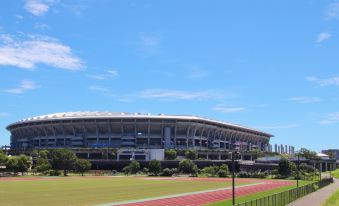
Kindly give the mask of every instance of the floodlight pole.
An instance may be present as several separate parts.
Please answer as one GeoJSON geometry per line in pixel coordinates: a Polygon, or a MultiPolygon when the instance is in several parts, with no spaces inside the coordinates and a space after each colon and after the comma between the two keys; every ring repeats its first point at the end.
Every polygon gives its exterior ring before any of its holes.
{"type": "Polygon", "coordinates": [[[300,173],[299,175],[300,165],[300,156],[298,152],[297,157],[297,161],[298,159],[297,164],[297,188],[299,188],[299,179],[300,173]]]}
{"type": "Polygon", "coordinates": [[[234,156],[235,152],[229,152],[230,155],[231,153],[232,167],[232,205],[235,205],[235,163],[234,156]]]}

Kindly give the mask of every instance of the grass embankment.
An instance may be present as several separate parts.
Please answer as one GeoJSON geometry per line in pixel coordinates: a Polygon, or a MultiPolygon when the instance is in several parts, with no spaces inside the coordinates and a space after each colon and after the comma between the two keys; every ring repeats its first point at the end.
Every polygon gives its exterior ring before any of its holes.
{"type": "Polygon", "coordinates": [[[323,205],[324,206],[338,206],[339,204],[339,190],[338,190],[330,196],[323,205]]]}
{"type": "Polygon", "coordinates": [[[331,172],[331,173],[333,176],[334,177],[339,179],[339,169],[335,169],[337,170],[331,172]]]}
{"type": "MultiPolygon", "coordinates": [[[[292,189],[296,187],[295,185],[289,185],[291,186],[286,186],[271,190],[262,192],[259,192],[254,194],[236,198],[236,203],[240,203],[248,201],[253,200],[271,195],[292,189]]],[[[224,201],[222,201],[214,203],[208,204],[206,205],[211,206],[232,206],[232,199],[224,201]]],[[[300,185],[304,185],[312,182],[310,181],[300,181],[300,185]]]]}
{"type": "Polygon", "coordinates": [[[163,196],[221,188],[230,186],[231,182],[213,181],[195,181],[173,180],[152,180],[152,178],[127,177],[59,177],[49,179],[33,178],[30,180],[14,180],[7,181],[0,178],[0,205],[11,205],[15,206],[26,205],[42,205],[46,206],[63,205],[93,205],[132,200],[163,196]]]}

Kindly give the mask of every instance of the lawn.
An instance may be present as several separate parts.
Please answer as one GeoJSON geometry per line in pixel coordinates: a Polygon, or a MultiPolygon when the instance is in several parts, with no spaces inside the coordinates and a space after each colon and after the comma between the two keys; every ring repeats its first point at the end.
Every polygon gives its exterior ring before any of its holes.
{"type": "Polygon", "coordinates": [[[338,190],[330,196],[323,205],[324,206],[338,206],[339,204],[339,190],[338,190]]]}
{"type": "Polygon", "coordinates": [[[337,170],[331,172],[331,174],[334,176],[332,177],[339,178],[339,169],[335,169],[337,170]]]}
{"type": "Polygon", "coordinates": [[[61,205],[93,205],[139,199],[199,191],[222,188],[230,186],[231,182],[217,181],[201,181],[167,180],[156,180],[151,178],[131,177],[57,177],[48,179],[34,178],[31,180],[12,180],[8,181],[0,178],[0,205],[13,205],[17,206],[22,205],[42,205],[46,206],[61,205]]]}
{"type": "MultiPolygon", "coordinates": [[[[262,192],[259,192],[254,194],[236,198],[236,203],[240,203],[248,201],[267,196],[271,195],[288,190],[297,187],[294,185],[289,185],[291,186],[286,186],[271,190],[262,192]]],[[[208,206],[231,206],[232,204],[232,199],[208,204],[208,206]]],[[[310,181],[300,181],[300,185],[304,185],[310,183],[310,181]]]]}

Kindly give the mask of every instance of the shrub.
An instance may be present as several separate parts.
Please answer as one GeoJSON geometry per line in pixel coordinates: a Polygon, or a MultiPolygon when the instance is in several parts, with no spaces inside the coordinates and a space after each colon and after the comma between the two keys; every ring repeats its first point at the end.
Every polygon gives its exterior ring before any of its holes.
{"type": "Polygon", "coordinates": [[[173,169],[166,168],[164,169],[163,170],[161,174],[161,176],[173,176],[176,172],[177,171],[174,167],[173,169]]]}
{"type": "Polygon", "coordinates": [[[178,171],[186,174],[190,174],[195,175],[197,173],[198,169],[196,165],[190,160],[189,159],[185,159],[181,161],[180,161],[178,169],[178,171]]]}
{"type": "Polygon", "coordinates": [[[62,173],[58,170],[50,170],[49,172],[49,176],[60,176],[61,174],[62,173]]]}
{"type": "Polygon", "coordinates": [[[168,160],[175,160],[177,156],[177,154],[176,150],[172,149],[168,149],[170,150],[165,150],[165,158],[168,160]]]}
{"type": "Polygon", "coordinates": [[[128,165],[131,174],[137,174],[139,172],[140,168],[140,163],[138,161],[134,160],[129,164],[129,167],[128,165]]]}
{"type": "Polygon", "coordinates": [[[186,150],[185,153],[185,157],[188,159],[193,160],[197,159],[198,155],[196,150],[186,150]]]}
{"type": "Polygon", "coordinates": [[[161,164],[159,160],[151,160],[149,163],[148,169],[151,174],[157,176],[161,171],[161,164]]]}

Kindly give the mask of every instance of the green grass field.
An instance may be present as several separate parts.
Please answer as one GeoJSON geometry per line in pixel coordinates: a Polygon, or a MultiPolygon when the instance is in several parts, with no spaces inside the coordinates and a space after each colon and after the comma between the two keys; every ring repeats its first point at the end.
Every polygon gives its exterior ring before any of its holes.
{"type": "Polygon", "coordinates": [[[337,170],[331,172],[331,174],[334,176],[332,177],[339,178],[339,169],[335,169],[337,170]]]}
{"type": "Polygon", "coordinates": [[[339,190],[336,191],[336,192],[329,197],[323,205],[324,206],[338,206],[339,204],[339,190]]]}
{"type": "Polygon", "coordinates": [[[154,197],[207,190],[212,189],[216,189],[230,186],[230,182],[208,181],[184,181],[162,180],[152,180],[151,178],[129,177],[64,177],[56,177],[56,178],[45,180],[20,180],[2,181],[0,178],[0,205],[11,205],[15,206],[24,205],[42,205],[46,206],[61,205],[92,205],[116,202],[154,197]]]}

